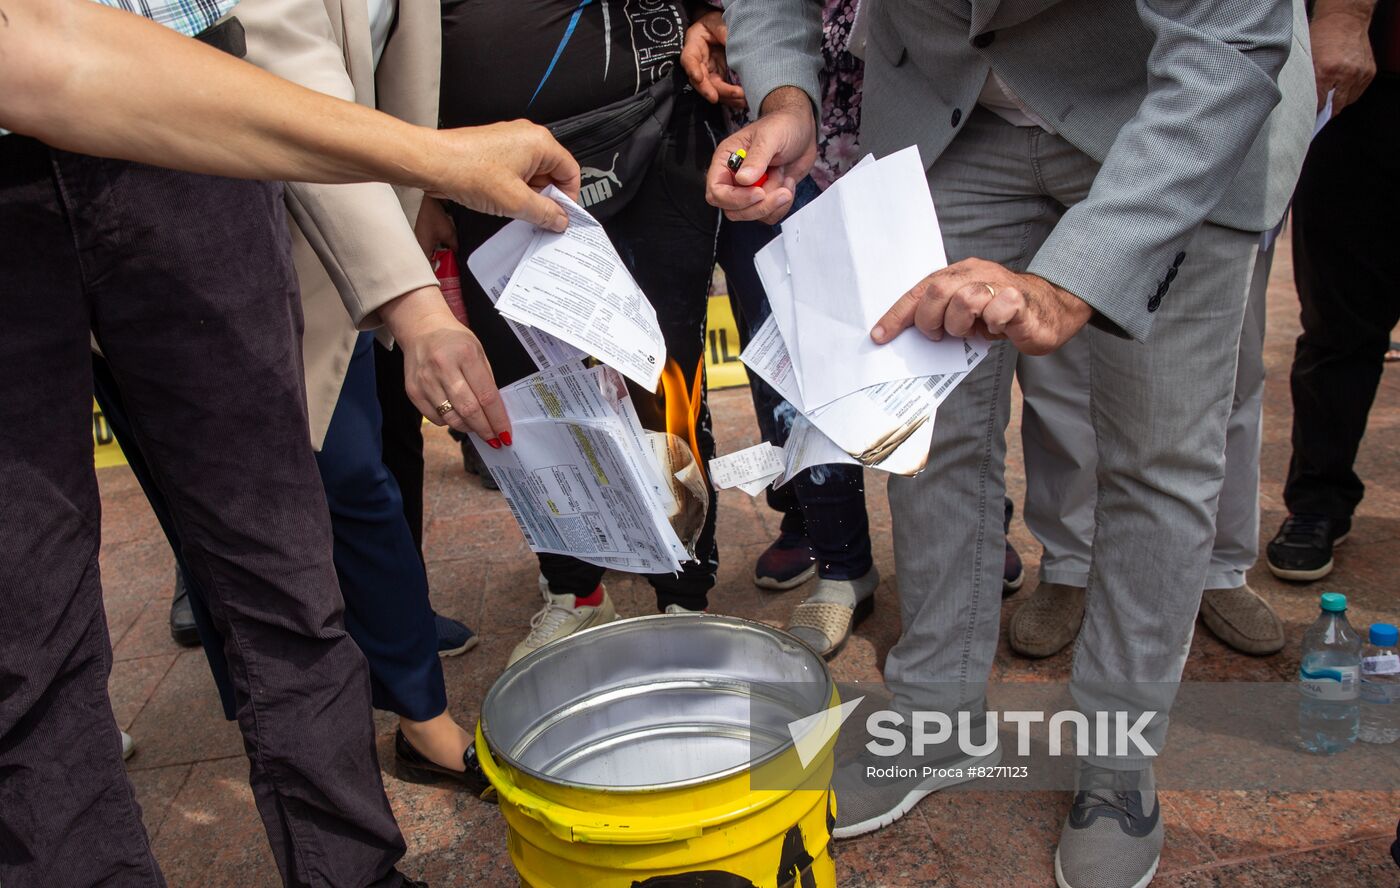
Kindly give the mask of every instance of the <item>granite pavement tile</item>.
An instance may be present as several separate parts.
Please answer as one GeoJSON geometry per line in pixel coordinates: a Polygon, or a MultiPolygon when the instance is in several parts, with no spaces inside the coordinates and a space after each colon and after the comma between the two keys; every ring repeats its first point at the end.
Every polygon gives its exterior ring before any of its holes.
{"type": "Polygon", "coordinates": [[[152,846],[170,885],[194,888],[246,888],[281,884],[247,780],[248,762],[242,755],[201,762],[193,766],[174,798],[152,846]]]}
{"type": "Polygon", "coordinates": [[[243,755],[242,739],[235,724],[225,720],[203,650],[195,649],[179,654],[128,729],[141,745],[141,752],[129,763],[133,770],[243,755]]]}
{"type": "Polygon", "coordinates": [[[109,680],[109,694],[118,726],[123,729],[129,728],[170,669],[178,655],[172,653],[142,658],[115,661],[109,680]]]}
{"type": "MultiPolygon", "coordinates": [[[[194,765],[181,764],[157,768],[129,771],[128,775],[135,788],[147,833],[153,839],[157,836],[179,792],[194,765]]],[[[139,740],[136,755],[140,755],[141,744],[139,740]]]]}
{"type": "Polygon", "coordinates": [[[1400,883],[1400,875],[1389,853],[1389,839],[1369,839],[1311,850],[1260,858],[1164,875],[1153,881],[1154,888],[1314,888],[1392,888],[1400,883]]]}

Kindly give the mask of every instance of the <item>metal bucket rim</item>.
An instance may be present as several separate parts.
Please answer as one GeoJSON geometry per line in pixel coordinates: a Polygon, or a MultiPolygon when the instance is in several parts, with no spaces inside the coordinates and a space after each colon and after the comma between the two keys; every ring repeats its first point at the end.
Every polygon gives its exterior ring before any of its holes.
{"type": "Polygon", "coordinates": [[[724,623],[781,637],[785,641],[790,641],[816,664],[825,683],[823,700],[829,705],[836,686],[826,661],[807,644],[787,631],[762,622],[735,616],[703,613],[687,614],[652,614],[618,620],[594,626],[538,648],[508,667],[498,676],[482,702],[479,725],[489,750],[497,761],[519,772],[550,785],[587,791],[620,794],[652,793],[692,787],[720,781],[757,768],[781,756],[794,747],[794,741],[790,738],[758,758],[721,771],[672,782],[621,787],[564,780],[525,766],[506,753],[492,737],[486,714],[498,692],[509,676],[522,670],[525,665],[590,634],[618,631],[629,625],[656,620],[695,619],[724,623]]]}

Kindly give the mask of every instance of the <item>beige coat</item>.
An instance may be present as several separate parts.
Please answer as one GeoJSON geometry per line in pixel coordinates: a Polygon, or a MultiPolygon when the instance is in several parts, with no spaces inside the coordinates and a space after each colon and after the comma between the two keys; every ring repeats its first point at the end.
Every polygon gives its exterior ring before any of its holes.
{"type": "MultiPolygon", "coordinates": [[[[411,228],[422,198],[421,192],[395,189],[383,184],[318,185],[287,183],[287,203],[292,220],[293,254],[302,292],[305,326],[303,349],[312,444],[319,449],[338,398],[358,331],[376,327],[378,307],[407,292],[437,282],[411,228]]],[[[398,0],[398,14],[377,72],[374,66],[366,0],[242,0],[233,12],[246,27],[247,60],[287,79],[319,91],[370,106],[420,126],[436,127],[440,76],[441,24],[439,0],[398,0]]]]}

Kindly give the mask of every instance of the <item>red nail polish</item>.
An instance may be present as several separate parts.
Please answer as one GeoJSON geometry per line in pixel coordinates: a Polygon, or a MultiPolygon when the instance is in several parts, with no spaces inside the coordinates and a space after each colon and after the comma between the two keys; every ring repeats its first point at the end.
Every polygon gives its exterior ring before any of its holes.
{"type": "Polygon", "coordinates": [[[506,446],[512,446],[512,437],[510,432],[507,431],[500,433],[499,440],[506,446]]]}
{"type": "Polygon", "coordinates": [[[493,438],[487,440],[488,445],[494,449],[500,449],[502,445],[501,446],[501,441],[497,438],[493,437],[493,438]]]}

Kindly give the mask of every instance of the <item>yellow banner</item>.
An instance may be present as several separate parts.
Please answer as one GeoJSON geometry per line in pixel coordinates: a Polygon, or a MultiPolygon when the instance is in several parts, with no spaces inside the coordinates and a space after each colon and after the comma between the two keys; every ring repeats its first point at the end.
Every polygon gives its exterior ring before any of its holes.
{"type": "Polygon", "coordinates": [[[93,401],[93,423],[94,455],[95,467],[100,468],[127,464],[126,459],[118,443],[97,402],[93,401]]]}
{"type": "Polygon", "coordinates": [[[745,368],[738,358],[741,348],[739,333],[728,295],[722,294],[709,297],[706,341],[706,370],[708,387],[713,390],[747,385],[748,381],[745,368]]]}

